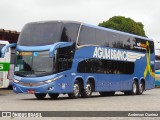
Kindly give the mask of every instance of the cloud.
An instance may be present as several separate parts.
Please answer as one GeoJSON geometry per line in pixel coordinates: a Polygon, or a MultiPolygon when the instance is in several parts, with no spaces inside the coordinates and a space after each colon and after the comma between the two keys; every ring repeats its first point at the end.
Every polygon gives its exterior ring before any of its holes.
{"type": "Polygon", "coordinates": [[[159,16],[160,6],[159,8],[160,1],[158,0],[133,0],[135,1],[127,0],[13,0],[15,1],[7,0],[1,0],[0,8],[1,20],[0,24],[0,28],[10,29],[14,29],[20,31],[25,23],[27,23],[33,21],[54,20],[73,20],[87,23],[96,25],[101,22],[107,20],[111,17],[117,15],[119,15],[132,18],[133,19],[138,22],[142,22],[144,25],[147,36],[157,40],[160,38],[159,33],[160,29],[159,28],[160,14],[159,16]]]}

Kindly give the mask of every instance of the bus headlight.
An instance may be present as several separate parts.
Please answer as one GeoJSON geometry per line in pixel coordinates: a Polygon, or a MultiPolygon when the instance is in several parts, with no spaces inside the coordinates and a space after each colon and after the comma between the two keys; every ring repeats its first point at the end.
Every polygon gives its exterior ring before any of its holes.
{"type": "Polygon", "coordinates": [[[63,77],[63,75],[61,75],[59,76],[49,80],[43,81],[46,83],[50,83],[59,79],[63,77]]]}
{"type": "Polygon", "coordinates": [[[18,83],[19,81],[15,79],[14,78],[13,82],[18,83]]]}

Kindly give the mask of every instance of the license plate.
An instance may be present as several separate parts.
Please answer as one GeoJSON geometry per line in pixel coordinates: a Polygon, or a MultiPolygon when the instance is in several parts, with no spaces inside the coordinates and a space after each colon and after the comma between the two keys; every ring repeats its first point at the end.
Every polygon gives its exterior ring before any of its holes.
{"type": "Polygon", "coordinates": [[[33,90],[28,90],[29,95],[30,94],[34,94],[36,92],[33,90]]]}

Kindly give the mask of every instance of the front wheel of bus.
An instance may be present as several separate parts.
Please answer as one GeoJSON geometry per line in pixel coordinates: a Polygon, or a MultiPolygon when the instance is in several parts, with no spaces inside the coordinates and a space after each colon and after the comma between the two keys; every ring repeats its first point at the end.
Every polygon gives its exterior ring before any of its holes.
{"type": "Polygon", "coordinates": [[[57,93],[50,93],[47,95],[49,95],[51,99],[58,99],[56,98],[60,95],[57,93]]]}
{"type": "Polygon", "coordinates": [[[36,98],[39,99],[44,99],[45,98],[47,94],[43,93],[35,93],[36,98]]]}
{"type": "Polygon", "coordinates": [[[73,93],[68,93],[69,98],[74,99],[78,98],[80,95],[80,89],[81,91],[80,83],[77,81],[76,80],[73,86],[73,93]]]}
{"type": "Polygon", "coordinates": [[[92,87],[92,83],[88,81],[85,88],[83,89],[82,89],[81,93],[81,97],[86,98],[91,97],[93,88],[92,87]]]}

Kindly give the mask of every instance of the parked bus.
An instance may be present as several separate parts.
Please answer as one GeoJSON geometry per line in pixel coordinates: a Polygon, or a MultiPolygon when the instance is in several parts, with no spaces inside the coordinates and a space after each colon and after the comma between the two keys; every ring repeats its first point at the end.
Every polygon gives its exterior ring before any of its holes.
{"type": "MultiPolygon", "coordinates": [[[[158,52],[156,53],[158,53],[155,58],[155,67],[156,65],[155,72],[155,84],[158,88],[160,85],[160,53],[158,52]]],[[[156,51],[160,51],[160,49],[156,49],[156,51]]]]}
{"type": "Polygon", "coordinates": [[[1,51],[4,46],[9,45],[9,42],[8,41],[4,41],[0,40],[0,88],[7,88],[9,85],[8,73],[10,66],[10,48],[6,49],[6,50],[5,54],[3,58],[1,56],[1,51]]]}
{"type": "Polygon", "coordinates": [[[29,93],[34,94],[39,99],[45,98],[47,94],[53,99],[55,99],[61,94],[68,94],[69,98],[90,97],[93,92],[98,92],[103,96],[114,95],[116,91],[120,91],[128,95],[137,95],[142,94],[144,90],[154,89],[155,85],[155,80],[154,67],[155,61],[154,44],[152,40],[147,38],[101,27],[91,25],[78,22],[66,21],[50,21],[46,22],[35,22],[26,24],[20,34],[16,48],[15,67],[13,89],[15,93],[29,93]]]}

